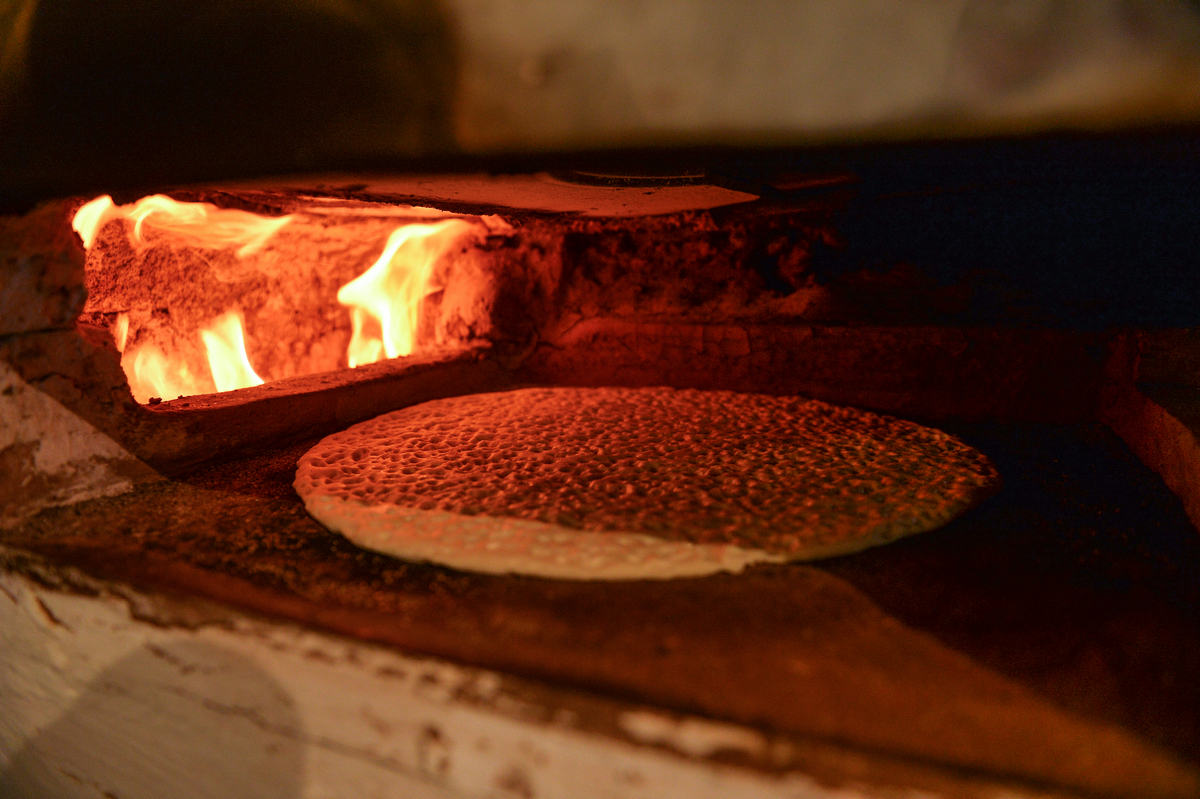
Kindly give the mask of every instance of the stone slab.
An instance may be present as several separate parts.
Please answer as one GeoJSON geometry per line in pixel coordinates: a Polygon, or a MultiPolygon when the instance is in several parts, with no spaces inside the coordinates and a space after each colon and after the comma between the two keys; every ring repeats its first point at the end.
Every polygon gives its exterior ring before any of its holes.
{"type": "Polygon", "coordinates": [[[51,201],[20,217],[0,217],[0,336],[43,330],[70,328],[85,304],[84,269],[85,254],[81,243],[69,224],[75,205],[70,201],[51,201]]]}

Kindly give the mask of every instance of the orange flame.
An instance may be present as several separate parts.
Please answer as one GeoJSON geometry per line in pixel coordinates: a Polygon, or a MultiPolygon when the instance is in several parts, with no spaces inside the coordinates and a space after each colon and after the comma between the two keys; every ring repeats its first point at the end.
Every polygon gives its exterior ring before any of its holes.
{"type": "Polygon", "coordinates": [[[200,334],[205,346],[214,383],[218,392],[227,391],[263,384],[263,380],[257,375],[249,362],[244,343],[242,314],[237,311],[230,311],[213,321],[209,328],[200,330],[200,334]]]}
{"type": "Polygon", "coordinates": [[[469,223],[455,218],[432,224],[411,224],[393,231],[380,258],[361,276],[341,287],[337,295],[338,301],[352,309],[353,333],[348,349],[348,360],[351,367],[411,354],[415,347],[422,299],[438,289],[429,287],[434,269],[440,259],[470,227],[469,223]]]}
{"type": "Polygon", "coordinates": [[[132,349],[124,353],[121,363],[126,374],[134,397],[139,403],[144,404],[154,397],[171,399],[180,396],[186,396],[209,392],[210,388],[193,373],[184,361],[170,358],[155,344],[146,344],[132,349]]]}
{"type": "Polygon", "coordinates": [[[237,257],[245,257],[261,249],[274,234],[291,220],[294,216],[267,217],[240,210],[219,208],[209,203],[180,202],[164,195],[150,195],[130,204],[117,206],[110,196],[104,194],[81,207],[72,220],[72,227],[80,236],[86,249],[91,247],[101,229],[109,220],[125,218],[135,222],[129,240],[139,249],[147,247],[146,229],[151,228],[170,235],[178,244],[209,249],[218,249],[237,246],[237,257]]]}
{"type": "Polygon", "coordinates": [[[129,317],[127,313],[120,313],[116,319],[112,329],[113,338],[118,352],[123,353],[127,345],[129,330],[129,317]]]}
{"type": "MultiPolygon", "coordinates": [[[[236,310],[225,313],[199,332],[205,347],[212,380],[196,375],[182,356],[166,354],[160,347],[152,343],[136,346],[124,352],[121,362],[135,399],[144,405],[153,397],[169,399],[177,397],[211,393],[215,387],[218,392],[259,385],[264,382],[256,373],[250,363],[245,349],[242,314],[236,310]]],[[[123,314],[118,317],[114,332],[119,334],[124,320],[125,336],[128,337],[128,316],[123,314]]],[[[118,335],[118,344],[123,347],[124,343],[118,335]]]]}

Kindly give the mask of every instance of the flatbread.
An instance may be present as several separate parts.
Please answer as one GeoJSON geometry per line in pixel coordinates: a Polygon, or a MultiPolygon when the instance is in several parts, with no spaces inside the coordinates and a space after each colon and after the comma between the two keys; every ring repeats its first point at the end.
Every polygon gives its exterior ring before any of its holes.
{"type": "Polygon", "coordinates": [[[323,439],[299,461],[295,487],[313,517],[360,546],[409,560],[430,561],[465,570],[582,579],[666,578],[739,570],[756,561],[808,560],[850,553],[943,525],[994,491],[1000,482],[987,458],[948,434],[907,421],[802,398],[659,388],[537,388],[436,400],[380,416],[323,439]]]}

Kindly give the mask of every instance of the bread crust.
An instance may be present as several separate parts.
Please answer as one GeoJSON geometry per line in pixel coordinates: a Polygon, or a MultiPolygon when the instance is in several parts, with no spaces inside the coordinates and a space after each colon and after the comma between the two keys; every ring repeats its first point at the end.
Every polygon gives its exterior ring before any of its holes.
{"type": "Polygon", "coordinates": [[[624,579],[733,571],[758,560],[807,560],[845,554],[941,526],[996,490],[1000,478],[986,457],[946,433],[907,421],[803,398],[660,388],[539,388],[441,399],[386,414],[325,438],[299,461],[295,487],[313,516],[365,548],[476,571],[529,573],[560,577],[624,579]]]}

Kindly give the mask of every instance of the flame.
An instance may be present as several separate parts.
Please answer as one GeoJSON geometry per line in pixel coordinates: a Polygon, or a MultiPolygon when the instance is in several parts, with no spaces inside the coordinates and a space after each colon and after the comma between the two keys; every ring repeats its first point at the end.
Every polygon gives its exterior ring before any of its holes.
{"type": "Polygon", "coordinates": [[[212,322],[210,327],[201,330],[200,334],[205,346],[213,380],[219,392],[260,385],[264,382],[255,372],[248,359],[244,343],[242,314],[237,311],[229,311],[212,322]]]}
{"type": "Polygon", "coordinates": [[[410,224],[393,231],[379,259],[362,275],[341,287],[337,295],[338,302],[351,308],[353,331],[348,350],[349,367],[376,362],[384,357],[392,358],[411,354],[416,344],[421,301],[436,289],[430,287],[433,271],[439,260],[471,226],[463,220],[452,219],[432,224],[410,224]]]}
{"type": "Polygon", "coordinates": [[[146,344],[125,352],[121,362],[128,379],[134,397],[140,404],[145,404],[152,398],[172,398],[210,392],[210,387],[193,374],[186,364],[178,359],[170,358],[155,344],[146,344]]]}
{"type": "Polygon", "coordinates": [[[153,342],[139,345],[125,351],[124,346],[128,338],[128,315],[120,314],[114,326],[114,335],[123,354],[121,362],[135,399],[144,405],[153,397],[169,399],[177,397],[211,393],[215,388],[218,392],[264,384],[249,362],[245,349],[243,317],[239,311],[232,310],[213,320],[207,327],[200,330],[200,337],[205,347],[211,378],[207,379],[193,372],[184,358],[179,353],[167,354],[153,342]],[[123,341],[120,332],[123,324],[125,332],[123,341]]]}
{"type": "Polygon", "coordinates": [[[123,353],[127,345],[129,330],[129,318],[127,313],[120,313],[115,321],[112,330],[113,337],[118,351],[123,353]]]}
{"type": "Polygon", "coordinates": [[[119,216],[111,196],[103,195],[87,203],[78,210],[72,221],[72,227],[80,236],[86,249],[90,249],[99,231],[108,220],[119,216]]]}
{"type": "Polygon", "coordinates": [[[177,201],[164,195],[150,195],[130,204],[117,206],[108,194],[92,200],[81,207],[72,220],[72,227],[80,236],[86,249],[91,247],[102,227],[110,220],[125,218],[135,222],[129,236],[131,243],[138,249],[148,246],[147,229],[151,228],[170,235],[178,244],[207,249],[219,249],[236,246],[238,258],[248,256],[262,248],[275,233],[293,219],[293,215],[267,217],[240,210],[219,208],[209,203],[177,201]]]}
{"type": "MultiPolygon", "coordinates": [[[[411,354],[417,345],[423,300],[442,287],[432,285],[440,261],[475,224],[462,219],[453,218],[427,223],[407,224],[392,231],[378,260],[357,278],[340,287],[336,299],[350,309],[353,329],[347,356],[350,367],[411,354]]],[[[173,343],[181,332],[165,326],[169,321],[152,321],[148,330],[132,330],[129,313],[120,313],[110,327],[134,396],[142,404],[151,399],[220,392],[264,384],[247,357],[242,312],[230,309],[198,332],[209,362],[207,375],[195,345],[173,343]]],[[[219,208],[209,203],[180,202],[164,195],[150,195],[130,204],[118,205],[107,194],[82,205],[71,222],[86,247],[91,249],[107,222],[120,219],[133,248],[140,250],[164,241],[171,246],[213,249],[234,248],[238,257],[251,255],[266,245],[273,235],[297,216],[265,217],[243,211],[219,208]]]]}
{"type": "MultiPolygon", "coordinates": [[[[295,216],[266,217],[244,211],[219,208],[209,203],[177,201],[164,195],[150,195],[130,204],[118,206],[107,194],[84,204],[73,217],[72,226],[88,249],[92,246],[104,225],[115,219],[127,219],[133,222],[129,235],[130,243],[139,250],[152,244],[150,232],[155,231],[154,238],[167,237],[172,245],[208,249],[235,247],[237,257],[246,257],[259,250],[295,216]]],[[[215,320],[199,333],[206,349],[212,381],[196,376],[180,353],[167,354],[157,345],[147,343],[126,351],[129,338],[129,319],[127,314],[120,314],[113,325],[112,332],[135,398],[143,404],[153,397],[169,398],[211,392],[214,384],[218,392],[263,384],[246,357],[241,312],[230,311],[215,320]]]]}

